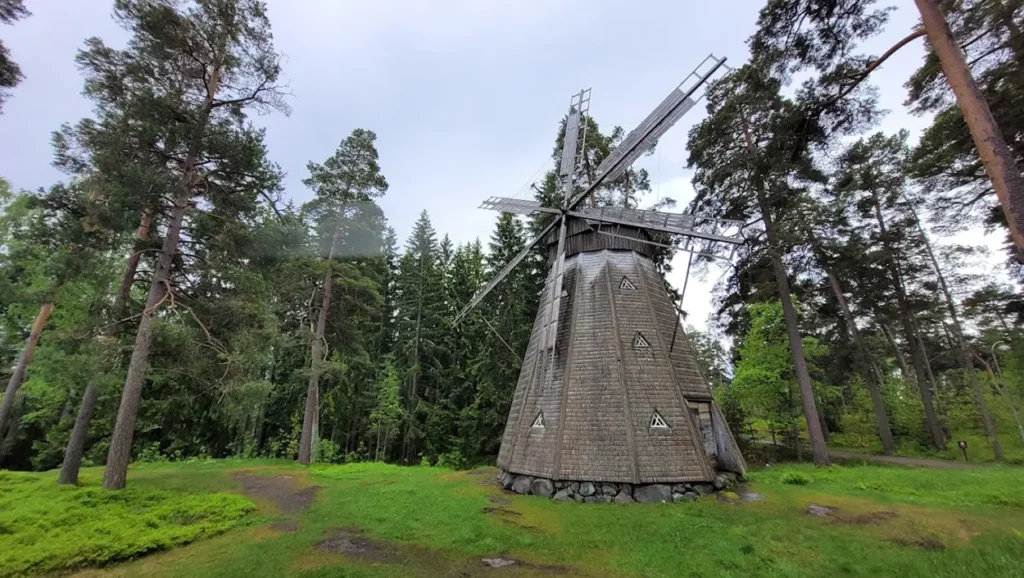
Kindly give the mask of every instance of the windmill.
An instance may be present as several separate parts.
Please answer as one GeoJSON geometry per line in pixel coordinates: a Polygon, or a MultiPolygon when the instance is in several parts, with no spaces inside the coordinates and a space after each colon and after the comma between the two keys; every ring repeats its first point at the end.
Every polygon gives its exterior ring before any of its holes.
{"type": "Polygon", "coordinates": [[[584,200],[603,184],[615,181],[703,96],[703,89],[726,61],[710,55],[645,118],[600,165],[587,184],[573,181],[590,101],[589,89],[572,96],[558,169],[563,200],[560,207],[546,207],[535,201],[491,196],[481,207],[521,215],[551,214],[555,218],[471,299],[455,319],[457,323],[541,243],[547,244],[550,267],[497,458],[504,484],[519,491],[550,495],[558,485],[563,497],[581,482],[610,484],[617,491],[650,485],[712,482],[718,471],[745,472],[745,463],[698,367],[695,352],[680,329],[678,313],[652,258],[662,246],[716,258],[727,258],[741,241],[739,221],[620,207],[583,206],[584,200]],[[685,244],[666,244],[665,238],[685,238],[685,244]]]}

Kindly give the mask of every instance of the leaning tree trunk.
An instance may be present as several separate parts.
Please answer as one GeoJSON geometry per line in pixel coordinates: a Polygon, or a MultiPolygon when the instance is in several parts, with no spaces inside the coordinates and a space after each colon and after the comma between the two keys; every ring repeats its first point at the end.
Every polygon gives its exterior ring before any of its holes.
{"type": "Polygon", "coordinates": [[[930,43],[950,87],[954,93],[962,113],[1003,210],[1011,236],[1016,246],[1019,259],[1024,253],[1024,179],[1004,138],[999,129],[984,97],[973,77],[959,43],[955,40],[938,0],[914,0],[922,16],[922,21],[930,43]]]}
{"type": "Polygon", "coordinates": [[[881,329],[894,353],[895,358],[903,379],[916,386],[916,381],[909,368],[909,366],[903,353],[895,339],[892,329],[887,324],[880,324],[881,329]]]}
{"type": "Polygon", "coordinates": [[[331,263],[334,256],[340,236],[340,229],[334,233],[328,255],[322,288],[323,298],[316,325],[311,338],[311,368],[307,391],[299,449],[298,460],[301,464],[308,465],[312,462],[312,454],[314,431],[314,425],[318,417],[319,407],[319,379],[323,369],[324,343],[325,330],[331,301],[333,279],[331,263]]]}
{"type": "Polygon", "coordinates": [[[885,220],[881,210],[881,205],[874,190],[870,190],[870,196],[883,244],[891,284],[896,297],[899,318],[908,344],[929,432],[934,446],[939,449],[944,449],[947,444],[934,406],[932,389],[930,384],[928,362],[923,345],[914,325],[902,276],[894,249],[891,245],[885,220]]]}
{"type": "MultiPolygon", "coordinates": [[[[763,179],[756,187],[757,200],[763,221],[768,242],[768,250],[787,329],[792,361],[800,390],[801,400],[814,462],[818,466],[830,466],[829,453],[820,422],[811,380],[805,357],[795,309],[792,300],[788,276],[779,247],[780,243],[775,226],[763,179]]],[[[746,120],[744,118],[743,127],[747,148],[752,153],[756,152],[756,147],[752,140],[746,120]]]]}
{"type": "MultiPolygon", "coordinates": [[[[141,394],[146,375],[153,334],[156,311],[170,289],[169,280],[173,259],[177,251],[183,221],[191,199],[190,181],[192,172],[191,168],[185,172],[189,177],[184,178],[173,207],[159,258],[152,276],[146,304],[141,316],[123,390],[105,469],[103,487],[108,490],[124,488],[130,459],[136,419],[141,400],[141,394]]],[[[194,160],[189,163],[194,166],[194,160]]]]}
{"type": "Polygon", "coordinates": [[[829,283],[843,316],[860,358],[861,372],[871,400],[876,420],[876,430],[882,445],[884,454],[892,454],[895,450],[895,444],[888,418],[884,400],[881,392],[882,382],[878,371],[868,351],[838,279],[834,274],[812,230],[808,236],[826,273],[829,283]]]}
{"type": "Polygon", "coordinates": [[[145,249],[146,241],[148,241],[152,222],[152,209],[147,208],[143,212],[139,226],[136,232],[133,250],[128,259],[126,265],[115,301],[114,310],[114,322],[118,322],[124,317],[142,253],[145,249]]]}
{"type": "Polygon", "coordinates": [[[89,425],[94,414],[98,395],[98,391],[95,385],[90,383],[85,390],[78,415],[72,431],[58,479],[58,484],[78,485],[79,472],[87,438],[89,425]]]}
{"type": "Polygon", "coordinates": [[[42,305],[32,326],[28,337],[7,385],[2,402],[0,402],[0,437],[2,437],[13,406],[16,393],[25,380],[27,369],[31,361],[42,331],[47,323],[55,303],[51,300],[42,305]]]}
{"type": "Polygon", "coordinates": [[[995,459],[1001,461],[1003,457],[1001,446],[997,436],[993,420],[985,398],[984,391],[971,360],[956,306],[932,247],[930,241],[915,212],[911,209],[912,215],[931,263],[936,273],[945,303],[949,311],[952,322],[953,336],[962,366],[972,387],[981,416],[985,434],[991,444],[995,459]]]}

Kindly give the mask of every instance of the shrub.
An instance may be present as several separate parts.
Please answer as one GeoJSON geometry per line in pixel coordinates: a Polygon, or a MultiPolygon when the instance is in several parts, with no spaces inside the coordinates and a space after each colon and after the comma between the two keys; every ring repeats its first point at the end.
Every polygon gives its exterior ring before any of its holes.
{"type": "Polygon", "coordinates": [[[803,486],[811,482],[810,478],[798,472],[786,472],[781,476],[780,481],[785,484],[803,486]]]}
{"type": "Polygon", "coordinates": [[[91,480],[83,487],[57,486],[52,477],[26,473],[0,472],[0,556],[0,576],[53,573],[128,559],[150,552],[188,543],[199,537],[224,532],[256,508],[249,498],[227,493],[195,494],[133,486],[116,492],[102,490],[91,480]]]}

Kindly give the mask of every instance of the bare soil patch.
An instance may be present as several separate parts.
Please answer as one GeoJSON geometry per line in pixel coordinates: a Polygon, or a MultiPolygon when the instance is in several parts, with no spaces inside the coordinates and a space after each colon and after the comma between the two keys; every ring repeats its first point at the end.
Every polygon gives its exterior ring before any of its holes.
{"type": "Polygon", "coordinates": [[[317,549],[328,552],[342,554],[349,558],[362,561],[380,563],[393,563],[402,561],[398,554],[398,549],[389,543],[368,538],[361,535],[363,531],[357,528],[336,528],[328,531],[328,537],[316,544],[317,549]]]}
{"type": "Polygon", "coordinates": [[[904,546],[921,548],[926,550],[937,551],[946,549],[946,545],[941,541],[935,538],[909,537],[911,538],[895,538],[890,541],[892,542],[904,546]]]}
{"type": "Polygon", "coordinates": [[[319,486],[306,486],[294,477],[286,475],[280,475],[271,477],[259,476],[247,471],[234,474],[234,480],[241,485],[241,489],[243,493],[255,499],[273,504],[283,515],[297,515],[310,506],[314,500],[320,488],[319,486]]]}

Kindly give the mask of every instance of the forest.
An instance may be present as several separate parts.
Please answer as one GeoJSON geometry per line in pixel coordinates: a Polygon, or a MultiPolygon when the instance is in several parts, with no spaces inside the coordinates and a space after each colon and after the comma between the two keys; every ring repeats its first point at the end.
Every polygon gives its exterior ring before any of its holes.
{"type": "MultiPolygon", "coordinates": [[[[0,179],[0,373],[8,383],[0,407],[0,467],[12,470],[60,470],[59,482],[75,485],[82,467],[103,465],[105,489],[125,488],[129,463],[221,458],[284,458],[306,464],[374,461],[459,468],[494,463],[548,268],[546,251],[536,251],[457,325],[452,320],[479,289],[521,251],[546,221],[503,214],[488,239],[456,246],[423,211],[407,239],[399,239],[377,201],[391,193],[372,126],[337,135],[337,150],[309,160],[302,178],[312,200],[296,205],[253,117],[290,113],[280,74],[287,61],[275,50],[268,11],[259,0],[115,0],[112,15],[130,38],[122,47],[90,37],[74,58],[93,114],[52,128],[52,162],[66,177],[45,190],[17,191],[0,179]]],[[[963,459],[957,441],[968,441],[971,460],[1024,463],[1024,356],[1019,214],[1024,158],[1024,1],[917,0],[942,9],[975,92],[1004,140],[1000,150],[979,150],[964,102],[929,31],[888,29],[890,8],[870,0],[767,0],[748,44],[752,58],[712,83],[687,140],[695,197],[682,207],[664,198],[652,207],[648,172],[634,169],[598,190],[595,204],[678,210],[744,222],[744,242],[713,291],[715,311],[706,331],[686,328],[716,398],[751,461],[811,457],[818,466],[829,463],[827,446],[877,453],[963,459]],[[932,123],[916,141],[905,131],[884,134],[873,74],[894,51],[911,42],[928,42],[925,58],[906,80],[905,105],[932,123]],[[1005,255],[989,255],[978,242],[982,230],[1006,237],[1005,255]],[[881,56],[864,55],[862,45],[882,35],[900,40],[881,56]],[[1003,178],[993,169],[1001,151],[1011,156],[1003,178]]],[[[625,130],[587,118],[580,184],[623,138],[625,130]]],[[[20,71],[4,50],[0,55],[0,101],[16,97],[20,71]]],[[[562,200],[554,168],[532,185],[537,200],[554,207],[562,200]]],[[[0,20],[10,24],[30,15],[21,0],[0,0],[0,20]]],[[[552,128],[552,157],[556,159],[565,135],[565,122],[552,128]]],[[[691,260],[694,276],[722,267],[698,256],[691,260]]]]}

